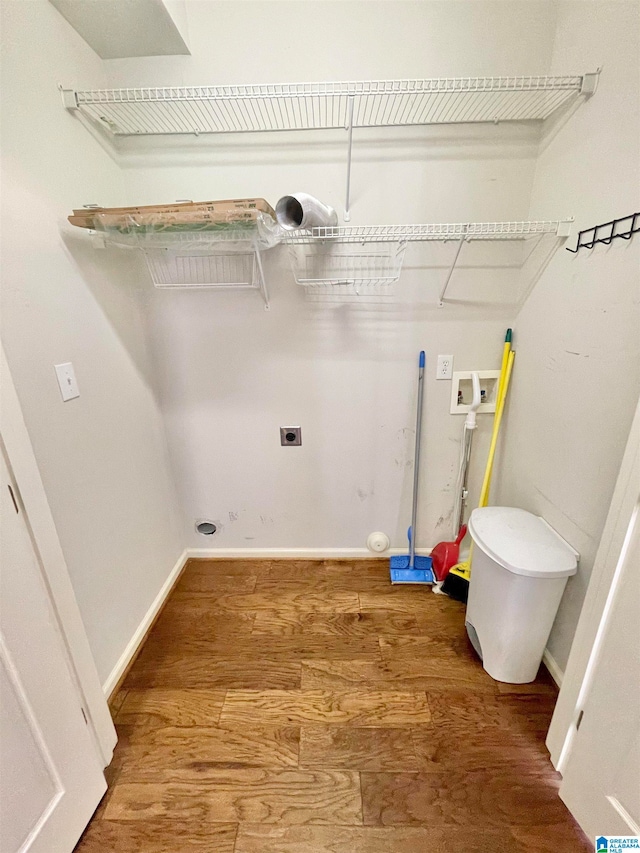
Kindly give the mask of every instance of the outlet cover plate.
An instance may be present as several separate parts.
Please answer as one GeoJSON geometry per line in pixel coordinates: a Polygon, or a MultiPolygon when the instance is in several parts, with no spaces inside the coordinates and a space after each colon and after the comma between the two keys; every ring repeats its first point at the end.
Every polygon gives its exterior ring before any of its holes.
{"type": "Polygon", "coordinates": [[[436,380],[448,380],[452,379],[453,373],[453,355],[438,355],[437,359],[436,376],[436,380]]]}

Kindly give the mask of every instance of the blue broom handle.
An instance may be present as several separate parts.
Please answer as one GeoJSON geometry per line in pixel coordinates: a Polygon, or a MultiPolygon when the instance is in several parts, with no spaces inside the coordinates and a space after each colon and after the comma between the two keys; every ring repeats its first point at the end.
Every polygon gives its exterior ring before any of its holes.
{"type": "Polygon", "coordinates": [[[421,350],[419,358],[417,409],[416,435],[414,461],[413,503],[412,508],[412,517],[409,567],[413,568],[415,564],[415,551],[418,496],[419,471],[421,436],[424,381],[425,352],[421,350]]]}

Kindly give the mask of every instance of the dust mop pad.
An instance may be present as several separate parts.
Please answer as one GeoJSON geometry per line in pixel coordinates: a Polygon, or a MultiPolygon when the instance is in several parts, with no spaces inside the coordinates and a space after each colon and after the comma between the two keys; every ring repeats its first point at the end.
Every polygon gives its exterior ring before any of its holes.
{"type": "Polygon", "coordinates": [[[390,562],[390,579],[392,584],[434,584],[436,580],[432,568],[432,561],[430,557],[415,555],[413,568],[409,564],[410,559],[408,555],[399,555],[397,556],[392,556],[390,562]]]}

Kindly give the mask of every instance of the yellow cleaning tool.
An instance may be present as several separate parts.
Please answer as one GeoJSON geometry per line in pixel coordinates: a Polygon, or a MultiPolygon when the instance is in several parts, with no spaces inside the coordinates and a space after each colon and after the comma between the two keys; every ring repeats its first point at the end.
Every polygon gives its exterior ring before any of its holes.
{"type": "Polygon", "coordinates": [[[515,358],[515,351],[511,350],[509,353],[502,391],[498,404],[495,416],[493,431],[489,454],[480,496],[479,505],[481,507],[487,506],[489,498],[489,493],[493,466],[497,445],[498,436],[504,409],[514,362],[515,358]]]}
{"type": "Polygon", "coordinates": [[[506,333],[503,348],[503,352],[500,373],[496,398],[496,402],[498,402],[502,396],[504,381],[506,374],[508,360],[511,350],[512,334],[512,330],[509,328],[506,333]]]}
{"type": "MultiPolygon", "coordinates": [[[[490,485],[499,432],[515,358],[515,352],[511,348],[511,329],[509,329],[505,338],[502,365],[498,387],[496,409],[490,448],[478,505],[482,508],[488,504],[490,485]]],[[[442,591],[451,597],[464,602],[467,600],[473,547],[472,541],[467,560],[457,564],[451,568],[442,586],[442,591]]]]}

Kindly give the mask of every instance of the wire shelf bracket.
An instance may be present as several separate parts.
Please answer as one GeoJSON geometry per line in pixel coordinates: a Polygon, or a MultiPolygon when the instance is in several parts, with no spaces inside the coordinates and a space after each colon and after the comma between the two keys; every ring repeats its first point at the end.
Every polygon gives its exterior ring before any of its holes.
{"type": "Polygon", "coordinates": [[[64,107],[79,114],[110,137],[128,137],[146,135],[181,135],[331,129],[343,129],[347,132],[345,221],[350,221],[351,165],[354,129],[444,124],[490,123],[544,120],[579,97],[589,98],[597,91],[598,71],[570,76],[516,76],[413,79],[339,82],[80,90],[60,88],[64,107]]]}
{"type": "Polygon", "coordinates": [[[446,292],[461,252],[462,247],[467,237],[467,228],[461,235],[459,241],[452,263],[439,295],[439,307],[443,307],[446,292]]]}

